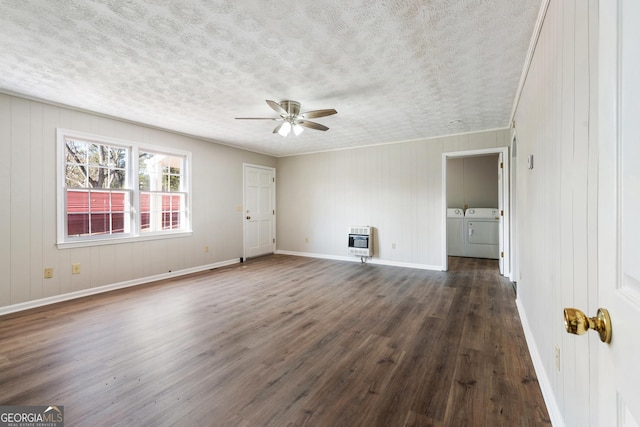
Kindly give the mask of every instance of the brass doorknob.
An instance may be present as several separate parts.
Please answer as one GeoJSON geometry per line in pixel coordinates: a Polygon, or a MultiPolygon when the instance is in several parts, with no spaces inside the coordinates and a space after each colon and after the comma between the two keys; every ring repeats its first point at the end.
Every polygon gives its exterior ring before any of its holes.
{"type": "Polygon", "coordinates": [[[586,333],[588,329],[591,329],[598,332],[602,342],[610,343],[612,334],[612,329],[611,322],[608,310],[601,308],[598,309],[597,316],[589,318],[580,310],[575,308],[564,308],[564,314],[565,328],[568,333],[579,335],[586,333]]]}

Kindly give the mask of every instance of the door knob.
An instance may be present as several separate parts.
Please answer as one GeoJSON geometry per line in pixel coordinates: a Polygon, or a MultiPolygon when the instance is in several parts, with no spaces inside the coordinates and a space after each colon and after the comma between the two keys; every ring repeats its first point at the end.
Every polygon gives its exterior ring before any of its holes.
{"type": "Polygon", "coordinates": [[[251,219],[251,216],[246,216],[246,219],[249,220],[251,219]]]}
{"type": "Polygon", "coordinates": [[[579,335],[586,333],[588,329],[591,329],[598,332],[602,342],[610,343],[612,334],[612,330],[611,321],[608,310],[601,308],[598,309],[597,316],[589,318],[582,311],[575,308],[565,308],[564,312],[565,328],[568,333],[579,335]]]}

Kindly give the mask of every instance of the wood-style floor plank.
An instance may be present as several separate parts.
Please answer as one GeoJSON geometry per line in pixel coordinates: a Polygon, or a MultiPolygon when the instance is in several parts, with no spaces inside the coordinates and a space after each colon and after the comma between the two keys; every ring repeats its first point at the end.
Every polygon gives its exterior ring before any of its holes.
{"type": "Polygon", "coordinates": [[[0,405],[64,405],[66,426],[197,425],[240,426],[549,426],[550,422],[526,346],[510,283],[498,275],[497,260],[450,258],[448,273],[279,255],[271,255],[232,266],[112,292],[0,317],[0,405]]]}

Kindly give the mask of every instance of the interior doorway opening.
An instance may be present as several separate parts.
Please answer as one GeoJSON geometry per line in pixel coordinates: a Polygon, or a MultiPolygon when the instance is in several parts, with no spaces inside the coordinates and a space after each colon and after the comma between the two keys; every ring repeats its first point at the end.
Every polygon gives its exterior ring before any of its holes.
{"type": "MultiPolygon", "coordinates": [[[[485,208],[490,209],[486,213],[495,214],[495,220],[483,217],[482,221],[494,223],[484,225],[498,228],[498,234],[496,251],[499,264],[500,274],[507,277],[511,276],[510,226],[509,167],[508,146],[484,149],[443,153],[443,175],[442,200],[444,201],[443,218],[442,258],[443,270],[448,270],[448,242],[453,234],[449,228],[449,223],[454,224],[449,220],[448,209],[453,208],[466,210],[470,208],[470,213],[478,214],[475,208],[485,208]],[[461,196],[452,196],[448,189],[453,186],[457,186],[463,189],[461,196]],[[464,179],[465,163],[471,166],[466,171],[477,176],[468,177],[466,184],[464,179]],[[482,181],[489,183],[490,188],[482,188],[482,181]],[[487,175],[486,179],[479,179],[483,174],[487,175]],[[492,178],[487,176],[495,173],[492,178]]],[[[475,230],[469,227],[470,221],[465,215],[463,230],[463,237],[466,243],[473,242],[475,230]]],[[[473,256],[472,250],[468,256],[473,256]]]]}

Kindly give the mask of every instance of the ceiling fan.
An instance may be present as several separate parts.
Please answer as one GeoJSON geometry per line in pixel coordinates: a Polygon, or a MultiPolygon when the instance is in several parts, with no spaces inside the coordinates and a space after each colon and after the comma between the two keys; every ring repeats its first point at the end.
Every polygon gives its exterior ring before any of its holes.
{"type": "Polygon", "coordinates": [[[266,100],[267,104],[281,117],[272,118],[238,117],[235,119],[246,120],[269,120],[282,121],[274,128],[273,133],[277,133],[283,136],[288,136],[292,130],[295,135],[299,135],[303,131],[305,127],[323,131],[330,129],[322,124],[320,124],[306,119],[328,116],[338,113],[335,109],[329,109],[317,110],[300,113],[300,102],[289,100],[283,100],[279,104],[271,100],[266,100]]]}

